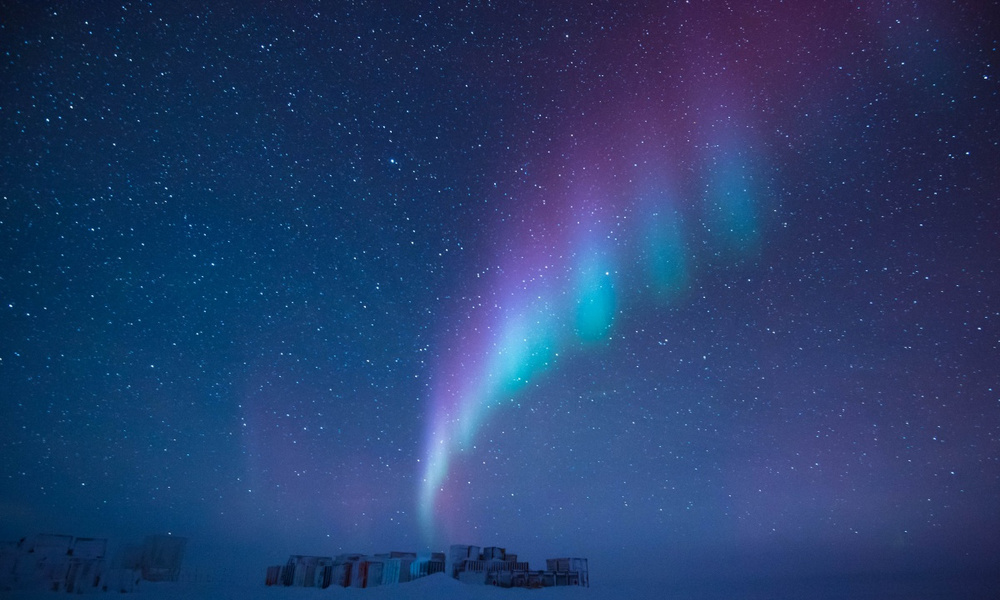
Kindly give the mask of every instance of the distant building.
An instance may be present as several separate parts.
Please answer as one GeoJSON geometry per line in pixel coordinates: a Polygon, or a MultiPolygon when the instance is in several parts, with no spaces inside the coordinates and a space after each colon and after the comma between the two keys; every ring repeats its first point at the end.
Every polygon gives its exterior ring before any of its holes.
{"type": "Polygon", "coordinates": [[[177,581],[179,576],[187,541],[187,538],[167,535],[152,535],[145,538],[142,548],[141,566],[142,578],[147,581],[177,581]]]}
{"type": "Polygon", "coordinates": [[[148,536],[142,546],[126,546],[113,562],[107,556],[108,540],[103,538],[85,538],[68,535],[41,534],[33,537],[0,544],[0,591],[19,590],[42,590],[80,594],[99,591],[132,592],[141,580],[156,581],[176,581],[179,573],[186,539],[170,536],[148,536]]]}
{"type": "Polygon", "coordinates": [[[517,556],[499,547],[488,547],[481,549],[477,546],[451,545],[449,553],[452,577],[465,583],[503,587],[522,587],[533,588],[559,586],[576,586],[589,587],[589,571],[587,558],[562,558],[546,559],[546,570],[531,570],[527,562],[518,561],[517,556]]]}
{"type": "Polygon", "coordinates": [[[41,590],[61,592],[82,593],[101,590],[107,544],[107,539],[79,538],[68,535],[41,534],[30,538],[23,538],[17,542],[5,542],[0,550],[0,590],[41,590]]]}
{"type": "Polygon", "coordinates": [[[75,538],[65,579],[65,591],[72,593],[82,593],[101,590],[103,586],[103,581],[107,548],[107,539],[101,538],[75,538]]]}
{"type": "Polygon", "coordinates": [[[122,593],[133,592],[142,580],[142,569],[143,547],[138,544],[125,544],[118,552],[105,573],[103,587],[110,591],[122,593]]]}

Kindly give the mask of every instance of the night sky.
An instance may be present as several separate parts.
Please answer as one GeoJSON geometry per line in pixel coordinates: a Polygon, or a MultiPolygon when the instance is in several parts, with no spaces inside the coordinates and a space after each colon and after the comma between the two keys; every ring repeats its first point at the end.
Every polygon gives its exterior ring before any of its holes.
{"type": "Polygon", "coordinates": [[[170,531],[199,544],[212,542],[281,560],[290,553],[443,549],[452,543],[505,546],[534,562],[555,555],[589,556],[593,579],[654,555],[668,557],[662,577],[725,560],[751,571],[983,567],[1000,561],[1000,76],[995,2],[511,2],[212,2],[186,8],[175,2],[1,2],[0,19],[0,534],[4,540],[45,532],[125,537],[170,531]]]}

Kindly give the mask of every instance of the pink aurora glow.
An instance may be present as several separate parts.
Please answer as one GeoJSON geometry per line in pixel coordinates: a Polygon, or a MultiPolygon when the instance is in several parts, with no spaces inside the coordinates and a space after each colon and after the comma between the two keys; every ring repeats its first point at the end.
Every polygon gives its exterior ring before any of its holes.
{"type": "Polygon", "coordinates": [[[783,100],[801,93],[784,73],[833,68],[836,53],[816,51],[791,58],[780,51],[821,30],[822,16],[792,11],[784,16],[692,13],[679,16],[684,27],[635,25],[633,30],[605,40],[604,62],[592,64],[595,71],[615,74],[615,84],[565,101],[574,114],[561,119],[533,169],[519,174],[504,197],[515,204],[494,227],[492,268],[482,270],[478,294],[455,307],[465,326],[450,331],[451,346],[442,350],[431,400],[431,418],[426,433],[423,472],[418,494],[420,522],[428,541],[442,534],[459,539],[467,532],[459,505],[467,500],[448,478],[456,462],[474,447],[476,433],[492,409],[515,397],[520,386],[557,364],[560,357],[589,344],[606,343],[614,334],[614,324],[637,302],[677,302],[702,270],[731,264],[759,252],[766,206],[773,211],[775,200],[765,196],[768,155],[781,151],[780,123],[798,117],[794,105],[783,100]],[[641,40],[638,54],[620,48],[620,39],[641,40]]]}

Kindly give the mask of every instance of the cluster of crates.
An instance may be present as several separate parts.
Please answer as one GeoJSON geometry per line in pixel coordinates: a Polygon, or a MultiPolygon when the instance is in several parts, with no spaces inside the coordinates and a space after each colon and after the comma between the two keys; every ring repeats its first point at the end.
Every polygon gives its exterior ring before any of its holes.
{"type": "Polygon", "coordinates": [[[589,573],[587,558],[562,558],[546,559],[546,570],[532,570],[527,562],[518,561],[516,554],[506,552],[505,548],[452,545],[449,554],[452,577],[466,583],[488,585],[509,588],[513,587],[534,588],[562,586],[576,586],[589,587],[589,573]]]}
{"type": "Polygon", "coordinates": [[[344,554],[334,557],[291,555],[286,564],[268,567],[265,582],[267,586],[311,587],[326,588],[332,586],[364,588],[403,583],[433,574],[445,571],[445,553],[432,553],[428,556],[419,556],[414,552],[394,552],[373,555],[355,554],[344,554]]]}

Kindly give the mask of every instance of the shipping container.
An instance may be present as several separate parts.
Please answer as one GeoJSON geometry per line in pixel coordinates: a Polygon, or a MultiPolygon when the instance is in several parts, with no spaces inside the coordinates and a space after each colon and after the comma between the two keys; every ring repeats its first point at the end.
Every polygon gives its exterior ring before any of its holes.
{"type": "Polygon", "coordinates": [[[483,549],[482,556],[482,560],[488,561],[493,560],[504,561],[506,552],[504,548],[498,547],[487,547],[483,549]]]}
{"type": "Polygon", "coordinates": [[[546,560],[546,566],[548,571],[559,573],[575,573],[573,580],[578,583],[568,583],[563,585],[577,585],[585,587],[589,587],[589,573],[588,562],[586,558],[553,558],[546,560]]]}
{"type": "Polygon", "coordinates": [[[282,568],[281,565],[267,567],[267,571],[266,575],[265,584],[267,586],[273,586],[278,585],[280,578],[282,568]]]}

